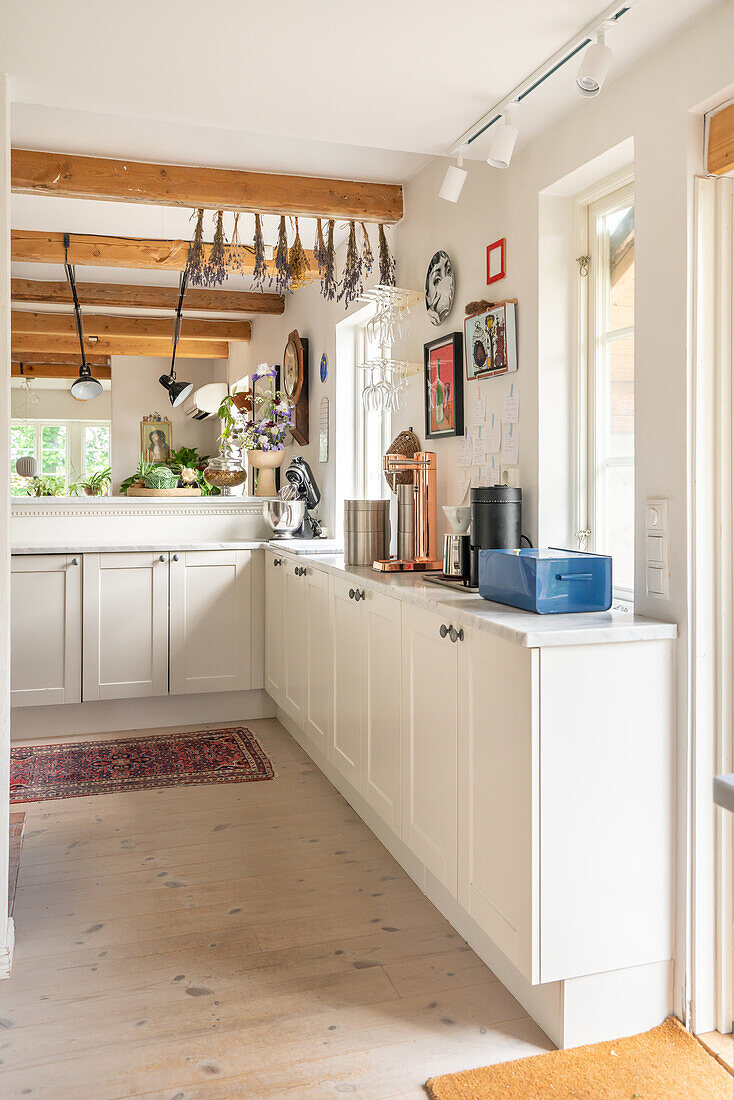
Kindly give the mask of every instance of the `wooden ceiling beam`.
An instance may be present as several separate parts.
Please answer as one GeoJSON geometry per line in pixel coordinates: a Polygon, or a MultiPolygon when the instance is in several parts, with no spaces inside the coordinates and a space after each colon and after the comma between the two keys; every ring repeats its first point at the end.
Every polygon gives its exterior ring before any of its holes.
{"type": "MultiPolygon", "coordinates": [[[[85,354],[88,347],[93,354],[171,357],[172,339],[145,337],[103,337],[92,339],[85,335],[85,354]]],[[[34,334],[14,334],[12,338],[12,359],[30,353],[53,353],[57,355],[79,354],[79,344],[76,336],[68,336],[38,333],[34,334]]],[[[229,344],[225,341],[210,341],[181,339],[177,346],[176,358],[227,359],[229,354],[229,344]]]]}
{"type": "MultiPolygon", "coordinates": [[[[179,287],[77,282],[77,293],[82,306],[122,307],[136,309],[176,309],[179,295],[179,287]]],[[[185,296],[185,309],[205,312],[263,314],[282,315],[285,308],[284,297],[271,293],[200,289],[188,287],[185,296]]],[[[68,283],[64,281],[33,280],[14,278],[11,284],[11,299],[15,303],[72,305],[72,299],[68,283]]]]}
{"type": "MultiPolygon", "coordinates": [[[[83,317],[84,337],[151,337],[172,341],[173,333],[173,318],[145,318],[116,315],[104,315],[85,313],[83,317]]],[[[27,334],[76,335],[76,323],[74,315],[69,313],[36,312],[15,309],[11,313],[11,334],[27,334]]],[[[210,320],[191,319],[184,316],[181,328],[181,338],[191,340],[224,341],[249,341],[251,337],[250,321],[210,320]]]]}
{"type": "MultiPolygon", "coordinates": [[[[42,378],[47,379],[73,379],[78,376],[79,366],[72,364],[23,364],[11,362],[11,377],[22,377],[32,379],[42,378]]],[[[93,366],[93,376],[100,380],[111,379],[111,368],[107,366],[93,366]]]]}
{"type": "Polygon", "coordinates": [[[708,174],[721,175],[734,169],[734,103],[710,116],[708,127],[707,169],[708,174]]]}
{"type": "MultiPolygon", "coordinates": [[[[77,369],[81,362],[81,356],[77,350],[76,354],[68,354],[28,352],[24,354],[13,348],[11,352],[11,361],[18,364],[22,363],[29,366],[46,365],[74,365],[77,369]]],[[[106,355],[85,355],[85,360],[89,366],[109,367],[111,363],[110,357],[106,355]]]]}
{"type": "Polygon", "coordinates": [[[51,194],[69,197],[257,213],[343,219],[393,224],[403,217],[403,193],[400,185],[212,168],[128,161],[13,148],[11,156],[11,185],[14,192],[51,194]]]}
{"type": "MultiPolygon", "coordinates": [[[[180,271],[185,268],[188,256],[189,242],[181,240],[165,240],[73,234],[70,238],[68,257],[70,264],[81,266],[125,267],[129,268],[180,271]]],[[[65,259],[64,234],[24,230],[11,230],[11,258],[15,261],[63,264],[65,259]]],[[[252,251],[242,246],[228,251],[242,264],[242,274],[253,274],[254,260],[252,251]]],[[[312,275],[317,277],[318,267],[311,251],[306,251],[312,275]]],[[[211,244],[204,244],[205,257],[209,255],[211,244]]],[[[274,271],[273,262],[269,260],[268,269],[274,271]]]]}

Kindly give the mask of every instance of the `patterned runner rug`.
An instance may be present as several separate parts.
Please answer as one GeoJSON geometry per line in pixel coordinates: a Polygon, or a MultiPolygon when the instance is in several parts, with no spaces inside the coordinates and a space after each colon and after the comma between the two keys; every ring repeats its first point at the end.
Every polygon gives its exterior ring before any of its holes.
{"type": "Polygon", "coordinates": [[[271,762],[250,730],[243,726],[173,735],[166,734],[118,739],[21,747],[11,749],[10,802],[15,803],[186,785],[251,782],[274,779],[275,773],[271,762]]]}

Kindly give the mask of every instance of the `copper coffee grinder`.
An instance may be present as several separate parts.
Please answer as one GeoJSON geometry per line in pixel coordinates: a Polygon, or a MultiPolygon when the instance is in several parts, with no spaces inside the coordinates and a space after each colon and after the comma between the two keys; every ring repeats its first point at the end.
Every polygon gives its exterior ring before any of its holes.
{"type": "MultiPolygon", "coordinates": [[[[413,475],[412,487],[414,506],[413,516],[414,548],[412,557],[408,557],[405,544],[407,540],[399,538],[399,551],[405,556],[373,562],[373,569],[379,571],[442,571],[442,560],[438,552],[437,513],[437,457],[435,452],[418,451],[412,457],[394,453],[387,453],[383,459],[383,471],[395,474],[409,472],[413,475]]],[[[401,507],[403,500],[399,496],[399,521],[401,518],[401,507]]],[[[409,528],[410,524],[406,522],[405,527],[409,528]]]]}

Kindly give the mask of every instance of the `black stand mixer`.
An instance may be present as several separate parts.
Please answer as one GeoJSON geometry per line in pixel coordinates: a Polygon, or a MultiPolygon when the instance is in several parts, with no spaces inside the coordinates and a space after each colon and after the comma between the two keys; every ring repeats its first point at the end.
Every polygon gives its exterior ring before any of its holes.
{"type": "Polygon", "coordinates": [[[317,538],[321,536],[322,532],[320,524],[310,513],[320,502],[321,494],[309,465],[302,457],[294,457],[285,472],[285,478],[290,485],[281,490],[281,500],[302,500],[305,504],[305,512],[303,521],[299,527],[290,534],[292,538],[317,538]]]}

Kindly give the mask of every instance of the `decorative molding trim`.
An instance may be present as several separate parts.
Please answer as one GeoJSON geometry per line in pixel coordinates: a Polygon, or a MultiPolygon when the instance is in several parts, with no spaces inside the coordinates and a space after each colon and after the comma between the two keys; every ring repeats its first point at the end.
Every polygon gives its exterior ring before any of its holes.
{"type": "Polygon", "coordinates": [[[7,926],[7,941],[0,949],[0,981],[10,977],[14,946],[15,934],[14,921],[9,916],[7,926]]]}
{"type": "Polygon", "coordinates": [[[138,500],[134,503],[130,500],[109,498],[102,504],[91,505],[71,500],[49,498],[47,503],[35,498],[27,500],[13,500],[11,504],[12,519],[65,517],[106,518],[112,517],[185,516],[190,517],[213,516],[262,516],[262,501],[251,498],[243,498],[236,504],[232,498],[225,498],[220,502],[203,503],[199,497],[187,502],[170,498],[138,500]]]}

